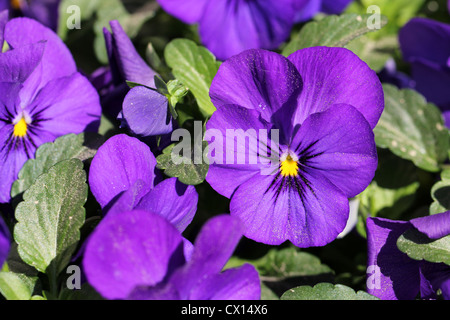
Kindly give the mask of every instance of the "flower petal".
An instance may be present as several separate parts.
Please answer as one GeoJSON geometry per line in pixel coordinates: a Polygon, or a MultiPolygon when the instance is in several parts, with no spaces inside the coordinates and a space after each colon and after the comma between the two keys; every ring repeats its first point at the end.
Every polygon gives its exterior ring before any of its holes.
{"type": "Polygon", "coordinates": [[[438,239],[450,235],[450,211],[441,213],[412,219],[410,222],[418,231],[427,235],[431,239],[438,239]]]}
{"type": "Polygon", "coordinates": [[[367,218],[368,259],[367,266],[375,271],[371,276],[375,282],[368,285],[368,293],[384,300],[408,300],[415,299],[419,291],[420,280],[419,267],[419,261],[412,260],[404,253],[399,250],[396,243],[399,236],[412,226],[409,222],[400,221],[396,221],[380,218],[367,218]]]}
{"type": "Polygon", "coordinates": [[[123,191],[130,189],[138,179],[144,181],[146,188],[146,192],[150,191],[153,187],[153,181],[155,177],[155,172],[156,160],[149,147],[135,138],[123,134],[119,134],[112,137],[105,142],[98,150],[91,163],[89,175],[89,184],[92,192],[99,204],[104,207],[123,191]]]}
{"type": "Polygon", "coordinates": [[[75,62],[68,48],[55,32],[36,21],[28,18],[15,18],[8,22],[5,27],[5,39],[12,48],[17,48],[35,43],[41,41],[46,41],[46,45],[44,54],[42,58],[42,68],[43,72],[40,74],[41,78],[41,86],[45,85],[48,81],[73,74],[77,69],[75,62]]]}
{"type": "Polygon", "coordinates": [[[189,297],[190,300],[259,300],[261,295],[260,281],[258,272],[256,271],[255,267],[249,264],[245,264],[238,268],[228,269],[221,273],[207,276],[196,286],[192,290],[189,297]]]}
{"type": "Polygon", "coordinates": [[[33,44],[22,46],[16,49],[12,49],[0,54],[0,82],[11,82],[24,83],[39,65],[43,56],[46,45],[46,42],[38,42],[33,44]]]}
{"type": "Polygon", "coordinates": [[[441,66],[446,66],[450,53],[450,25],[430,19],[417,17],[412,19],[403,27],[399,30],[399,40],[400,46],[404,59],[409,62],[416,58],[419,58],[433,62],[441,66]]]}
{"type": "Polygon", "coordinates": [[[143,137],[161,135],[170,133],[173,130],[172,119],[168,109],[168,99],[163,95],[154,90],[142,86],[138,86],[131,89],[125,97],[122,110],[122,119],[125,120],[128,127],[133,134],[143,137]]]}
{"type": "MultiPolygon", "coordinates": [[[[219,109],[223,106],[232,104],[237,105],[260,112],[264,120],[270,122],[273,115],[285,105],[291,105],[291,102],[295,100],[302,90],[302,78],[293,64],[284,57],[276,53],[263,50],[248,50],[228,59],[222,64],[212,82],[210,90],[210,96],[214,105],[219,109]]],[[[288,126],[288,124],[283,123],[283,125],[288,126]]]]}
{"type": "Polygon", "coordinates": [[[154,189],[149,192],[144,196],[136,207],[136,209],[145,210],[159,214],[171,223],[182,233],[191,222],[197,210],[198,195],[194,186],[188,186],[179,182],[177,178],[168,178],[155,186],[154,189]]]}
{"type": "Polygon", "coordinates": [[[292,0],[280,0],[276,1],[268,0],[261,0],[259,1],[239,1],[238,3],[227,1],[218,1],[210,2],[205,6],[205,10],[199,22],[199,32],[202,43],[220,60],[224,60],[245,50],[258,48],[265,49],[275,49],[284,41],[289,37],[294,20],[294,8],[292,0]]]}
{"type": "Polygon", "coordinates": [[[144,285],[153,286],[162,281],[169,270],[171,261],[175,255],[182,254],[183,239],[179,232],[168,222],[160,216],[144,211],[137,210],[105,217],[90,236],[84,253],[83,266],[89,283],[104,297],[108,299],[122,299],[127,297],[135,287],[144,285]]]}
{"type": "Polygon", "coordinates": [[[349,50],[344,48],[313,47],[303,49],[291,54],[288,58],[297,68],[303,80],[303,90],[298,99],[297,105],[299,106],[295,115],[295,123],[301,124],[309,115],[326,110],[330,105],[343,103],[351,105],[361,112],[373,129],[378,121],[384,108],[384,96],[382,86],[376,73],[372,70],[357,56],[349,50]]]}
{"type": "Polygon", "coordinates": [[[123,78],[123,81],[127,80],[128,81],[134,82],[151,87],[155,87],[154,81],[155,71],[152,70],[137,52],[132,42],[123,29],[117,20],[109,21],[112,32],[113,44],[113,56],[116,63],[123,78]]]}
{"type": "Polygon", "coordinates": [[[298,247],[322,246],[334,240],[345,228],[349,212],[349,206],[347,197],[327,179],[319,173],[314,176],[304,172],[298,177],[264,176],[256,175],[239,187],[231,199],[230,208],[231,215],[239,217],[246,228],[245,236],[256,241],[271,245],[279,245],[288,240],[298,247]]]}
{"type": "Polygon", "coordinates": [[[325,176],[349,198],[354,197],[365,189],[373,179],[377,166],[377,151],[372,129],[360,112],[350,105],[331,105],[326,111],[311,115],[305,120],[295,136],[291,145],[296,151],[300,163],[303,163],[304,167],[311,172],[318,170],[325,176]]]}
{"type": "Polygon", "coordinates": [[[221,215],[212,218],[205,223],[197,237],[194,244],[194,250],[190,260],[181,268],[175,271],[169,280],[173,285],[177,287],[181,299],[187,299],[190,292],[200,280],[208,275],[219,273],[233,253],[242,236],[243,229],[239,219],[226,215],[221,215]]]}
{"type": "Polygon", "coordinates": [[[1,268],[3,264],[7,259],[9,253],[11,242],[11,236],[9,231],[6,225],[1,216],[0,217],[0,268],[1,268]]]}
{"type": "MultiPolygon", "coordinates": [[[[269,124],[261,118],[258,111],[234,105],[230,105],[222,107],[214,112],[206,125],[207,130],[205,136],[205,140],[210,142],[209,147],[208,158],[210,162],[210,166],[206,178],[207,182],[220,194],[230,198],[232,194],[239,185],[260,171],[265,165],[260,157],[259,148],[261,134],[268,136],[270,128],[269,124]]],[[[266,144],[271,146],[271,142],[267,139],[266,144]]]]}
{"type": "Polygon", "coordinates": [[[24,109],[29,112],[33,122],[38,122],[40,130],[49,132],[56,137],[71,133],[77,134],[86,131],[91,131],[96,132],[100,124],[101,108],[98,94],[94,88],[86,78],[78,73],[74,73],[73,75],[48,82],[40,91],[33,102],[24,109]]]}
{"type": "Polygon", "coordinates": [[[171,15],[186,23],[191,24],[199,21],[203,14],[205,7],[209,0],[158,0],[158,2],[164,10],[171,15]]]}

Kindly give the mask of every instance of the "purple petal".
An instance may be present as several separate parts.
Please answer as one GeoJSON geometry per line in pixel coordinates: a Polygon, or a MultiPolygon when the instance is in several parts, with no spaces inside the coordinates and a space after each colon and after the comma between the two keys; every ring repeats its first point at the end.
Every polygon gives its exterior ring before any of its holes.
{"type": "Polygon", "coordinates": [[[432,62],[420,58],[412,60],[411,65],[411,73],[415,83],[414,89],[421,93],[428,101],[433,103],[440,107],[442,111],[450,108],[450,97],[447,93],[447,89],[450,84],[450,69],[446,66],[440,66],[432,62]]]}
{"type": "Polygon", "coordinates": [[[238,268],[229,269],[219,274],[209,275],[192,290],[189,297],[192,300],[259,300],[261,295],[260,281],[258,273],[252,265],[248,264],[245,264],[238,268]]]}
{"type": "Polygon", "coordinates": [[[250,49],[275,49],[284,41],[289,37],[294,20],[294,8],[292,0],[280,0],[276,1],[268,0],[261,0],[259,1],[240,1],[236,2],[224,1],[211,1],[206,5],[204,14],[199,22],[199,32],[202,43],[220,60],[224,60],[245,50],[250,49]]]}
{"type": "Polygon", "coordinates": [[[410,222],[416,229],[422,233],[426,234],[430,239],[438,239],[450,235],[450,211],[446,212],[412,219],[410,222]]]}
{"type": "Polygon", "coordinates": [[[2,147],[0,151],[0,176],[2,177],[0,180],[0,203],[6,203],[10,201],[11,188],[12,184],[17,178],[20,170],[29,157],[27,151],[33,157],[37,147],[29,144],[27,149],[24,148],[24,140],[20,138],[10,141],[12,135],[15,127],[11,124],[5,124],[0,130],[0,144],[2,147]]]}
{"type": "Polygon", "coordinates": [[[7,10],[2,10],[0,13],[0,42],[3,46],[4,40],[4,29],[7,22],[9,18],[9,11],[7,10]]]}
{"type": "Polygon", "coordinates": [[[191,24],[199,21],[203,14],[205,7],[209,0],[158,0],[158,2],[164,10],[171,15],[186,23],[191,24]]]}
{"type": "Polygon", "coordinates": [[[239,217],[246,228],[245,236],[256,241],[271,245],[279,245],[288,240],[298,247],[322,246],[331,242],[342,232],[346,225],[349,212],[348,198],[327,179],[319,173],[314,175],[303,172],[301,177],[290,178],[292,177],[281,178],[280,175],[264,176],[256,175],[238,187],[231,200],[230,207],[231,215],[239,217]]]}
{"type": "Polygon", "coordinates": [[[154,170],[156,165],[156,160],[149,147],[135,138],[123,134],[119,134],[112,137],[105,142],[98,150],[91,163],[89,175],[89,184],[92,192],[96,199],[102,207],[105,207],[108,203],[122,192],[131,188],[137,180],[142,180],[145,184],[146,188],[145,193],[152,189],[155,176],[154,170]]]}
{"type": "Polygon", "coordinates": [[[163,218],[157,215],[144,211],[135,210],[104,218],[89,237],[83,260],[83,266],[89,283],[104,297],[108,299],[119,299],[126,298],[136,286],[154,286],[163,280],[167,273],[174,255],[180,254],[179,250],[183,245],[183,238],[175,228],[163,218]]]}
{"type": "Polygon", "coordinates": [[[373,179],[377,166],[377,152],[372,129],[360,112],[350,105],[331,105],[326,111],[309,116],[303,123],[292,141],[291,148],[296,149],[299,160],[307,169],[320,172],[325,176],[349,198],[354,197],[365,189],[373,179]]]}
{"type": "Polygon", "coordinates": [[[320,11],[327,14],[337,14],[335,15],[342,13],[346,8],[353,0],[323,0],[320,2],[322,2],[320,11]]]}
{"type": "Polygon", "coordinates": [[[448,300],[450,297],[450,266],[443,263],[430,263],[422,260],[421,267],[421,294],[422,298],[427,299],[436,299],[436,292],[440,289],[445,300],[448,300]]]}
{"type": "Polygon", "coordinates": [[[0,82],[15,82],[24,83],[34,71],[40,63],[46,46],[46,42],[39,42],[34,44],[23,46],[16,49],[9,50],[0,54],[0,82]]]}
{"type": "Polygon", "coordinates": [[[368,286],[368,293],[384,300],[408,300],[415,299],[419,291],[420,280],[419,269],[419,262],[409,258],[406,254],[400,251],[397,246],[397,238],[412,226],[409,222],[400,221],[396,221],[380,218],[367,218],[367,225],[368,255],[368,260],[367,264],[369,268],[373,268],[376,272],[371,276],[375,282],[368,286]]]}
{"type": "Polygon", "coordinates": [[[203,226],[194,243],[194,250],[190,260],[181,268],[175,271],[170,280],[173,285],[177,287],[181,299],[186,299],[190,292],[201,279],[211,274],[216,274],[220,272],[233,253],[242,236],[243,229],[239,219],[226,215],[221,215],[212,218],[203,226]]]}
{"type": "MultiPolygon", "coordinates": [[[[104,207],[102,211],[107,212],[108,216],[122,213],[123,212],[131,211],[135,209],[140,200],[145,196],[148,191],[148,187],[143,180],[138,179],[129,189],[124,191],[117,196],[104,207]]],[[[151,210],[146,210],[151,212],[151,210]]]]}
{"type": "Polygon", "coordinates": [[[309,20],[315,16],[320,10],[321,5],[321,1],[319,0],[298,0],[294,2],[296,7],[296,16],[295,20],[298,24],[298,22],[303,22],[309,20]]]}
{"type": "Polygon", "coordinates": [[[29,113],[33,121],[39,122],[39,130],[43,131],[47,131],[56,137],[71,133],[77,134],[86,131],[96,132],[100,124],[101,108],[99,98],[97,92],[87,79],[77,72],[73,75],[48,82],[42,90],[38,94],[33,102],[24,109],[29,113]]]}
{"type": "Polygon", "coordinates": [[[414,58],[419,58],[433,62],[441,66],[445,66],[450,55],[450,25],[429,19],[425,18],[413,18],[399,31],[399,41],[403,56],[405,60],[411,62],[414,58]]]}
{"type": "Polygon", "coordinates": [[[182,233],[191,222],[197,210],[198,195],[194,186],[188,186],[181,183],[175,178],[168,178],[157,185],[148,193],[144,196],[136,207],[136,209],[145,210],[156,213],[163,217],[175,226],[182,233]]]}
{"type": "Polygon", "coordinates": [[[120,24],[117,20],[112,20],[110,24],[112,32],[114,58],[116,63],[123,78],[123,81],[127,80],[128,81],[134,82],[151,87],[155,87],[154,81],[154,77],[156,74],[146,63],[137,52],[132,42],[122,28],[120,24]]]}
{"type": "Polygon", "coordinates": [[[180,300],[178,292],[175,286],[170,283],[161,283],[153,287],[145,286],[141,286],[137,287],[127,296],[127,300],[180,300]]]}
{"type": "Polygon", "coordinates": [[[375,127],[384,108],[384,96],[382,86],[376,73],[368,67],[366,63],[349,50],[344,48],[313,47],[300,50],[292,54],[288,58],[297,68],[303,80],[303,90],[297,101],[298,108],[295,117],[295,122],[300,124],[311,114],[326,110],[330,105],[343,103],[351,105],[361,112],[372,127],[375,127]]]}
{"type": "Polygon", "coordinates": [[[26,6],[22,10],[24,15],[28,17],[32,18],[38,21],[44,25],[57,32],[59,12],[58,11],[61,0],[40,0],[38,1],[32,1],[26,6]]]}
{"type": "Polygon", "coordinates": [[[168,109],[168,99],[163,95],[156,91],[142,86],[138,86],[131,89],[125,97],[123,103],[122,116],[126,123],[132,133],[143,137],[161,135],[170,133],[173,130],[172,119],[168,109]]]}
{"type": "Polygon", "coordinates": [[[302,90],[302,79],[295,67],[291,62],[282,56],[276,53],[263,50],[248,50],[225,61],[220,67],[212,83],[210,91],[210,96],[214,105],[219,109],[223,106],[232,104],[237,105],[260,112],[264,120],[270,121],[273,115],[285,105],[290,103],[302,90]]]}
{"type": "Polygon", "coordinates": [[[42,60],[42,72],[40,73],[41,87],[51,80],[62,77],[69,76],[77,71],[75,62],[68,48],[55,32],[36,21],[28,18],[17,18],[7,22],[5,29],[5,39],[12,48],[17,48],[35,43],[41,41],[46,41],[45,51],[42,60]]]}
{"type": "Polygon", "coordinates": [[[1,217],[0,215],[0,269],[4,263],[7,259],[9,253],[11,241],[11,236],[9,231],[5,223],[1,217]]]}
{"type": "Polygon", "coordinates": [[[212,116],[206,125],[208,135],[211,134],[211,137],[205,135],[205,140],[211,142],[209,146],[209,153],[210,167],[206,179],[211,186],[219,193],[229,198],[239,185],[257,173],[265,166],[258,155],[259,150],[259,137],[262,132],[268,133],[270,129],[269,124],[261,118],[259,112],[254,110],[250,110],[239,106],[231,105],[224,106],[214,112],[212,116]],[[218,148],[213,147],[214,140],[213,135],[215,139],[222,139],[215,142],[218,148]]]}

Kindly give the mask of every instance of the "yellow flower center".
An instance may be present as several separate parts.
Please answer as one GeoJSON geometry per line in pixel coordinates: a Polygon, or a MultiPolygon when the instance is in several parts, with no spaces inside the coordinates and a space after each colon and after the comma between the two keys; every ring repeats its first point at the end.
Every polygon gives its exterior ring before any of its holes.
{"type": "Polygon", "coordinates": [[[298,172],[298,163],[290,156],[292,155],[288,155],[285,160],[281,161],[280,170],[282,175],[286,177],[287,176],[297,176],[298,172]]]}
{"type": "Polygon", "coordinates": [[[14,126],[14,131],[13,133],[15,137],[21,137],[21,138],[25,136],[27,132],[27,123],[23,116],[14,126]]]}
{"type": "Polygon", "coordinates": [[[11,7],[15,10],[17,10],[21,9],[22,1],[23,0],[11,0],[10,3],[11,3],[11,7]]]}

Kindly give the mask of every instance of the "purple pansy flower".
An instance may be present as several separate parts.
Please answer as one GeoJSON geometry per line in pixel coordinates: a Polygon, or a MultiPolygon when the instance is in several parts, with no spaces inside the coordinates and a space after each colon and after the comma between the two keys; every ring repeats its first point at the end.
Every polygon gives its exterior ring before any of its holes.
{"type": "Polygon", "coordinates": [[[10,192],[11,186],[23,164],[29,159],[34,157],[35,150],[42,144],[51,141],[60,136],[71,133],[80,133],[86,131],[97,131],[99,126],[101,109],[97,92],[87,79],[78,72],[75,63],[69,50],[53,31],[34,20],[26,18],[16,18],[5,24],[4,37],[9,46],[10,50],[0,54],[0,138],[2,147],[0,151],[0,174],[2,178],[0,184],[0,202],[4,203],[10,201],[10,192]]]}
{"type": "Polygon", "coordinates": [[[248,264],[221,272],[224,266],[233,253],[242,235],[242,226],[237,219],[227,215],[216,216],[208,221],[202,228],[196,239],[192,253],[187,257],[183,251],[186,241],[175,227],[160,216],[147,211],[136,210],[105,217],[89,238],[83,260],[83,266],[89,283],[104,297],[108,299],[157,300],[255,300],[260,298],[260,282],[258,274],[254,267],[248,264]]]}
{"type": "Polygon", "coordinates": [[[412,77],[415,82],[415,89],[426,97],[427,100],[437,105],[442,110],[446,125],[450,128],[450,96],[447,91],[450,86],[450,25],[424,18],[413,18],[399,31],[399,41],[401,50],[404,58],[411,66],[412,77]]]}
{"type": "Polygon", "coordinates": [[[28,17],[34,19],[53,30],[56,31],[58,26],[59,7],[61,0],[34,0],[30,1],[24,0],[0,0],[0,10],[9,10],[15,17],[19,16],[23,16],[28,17]]]}
{"type": "Polygon", "coordinates": [[[91,77],[92,81],[100,93],[103,107],[106,113],[116,118],[122,108],[122,102],[129,89],[126,81],[138,83],[150,87],[155,87],[154,78],[156,72],[151,69],[137,52],[133,44],[117,20],[110,21],[111,33],[106,27],[103,30],[109,63],[109,67],[98,69],[91,77]]]}
{"type": "Polygon", "coordinates": [[[156,169],[156,160],[149,147],[138,139],[124,134],[119,134],[108,139],[99,149],[92,161],[89,173],[89,185],[94,196],[107,215],[113,215],[118,213],[135,209],[146,210],[161,215],[174,225],[180,231],[184,231],[194,217],[197,208],[198,196],[195,187],[182,184],[175,178],[169,178],[161,181],[160,173],[156,169]]]}
{"type": "Polygon", "coordinates": [[[367,223],[368,255],[368,266],[372,266],[373,273],[370,277],[376,277],[374,283],[368,286],[369,293],[385,300],[409,300],[417,298],[418,294],[425,299],[436,299],[436,291],[440,289],[444,299],[450,300],[450,266],[442,263],[432,263],[423,260],[419,261],[409,258],[407,254],[400,251],[397,246],[397,238],[408,230],[414,228],[431,239],[438,239],[450,235],[450,211],[442,213],[413,219],[409,221],[397,221],[381,218],[368,218],[367,223]]]}
{"type": "Polygon", "coordinates": [[[162,8],[170,14],[188,24],[198,23],[201,42],[220,60],[224,60],[244,50],[254,48],[275,49],[289,37],[291,29],[294,23],[295,11],[293,0],[280,0],[276,1],[268,0],[251,1],[243,0],[218,0],[214,1],[208,0],[157,0],[162,8]]]}
{"type": "Polygon", "coordinates": [[[263,50],[248,50],[225,61],[221,66],[211,85],[210,96],[217,109],[206,125],[206,129],[219,133],[231,141],[223,142],[224,150],[214,147],[211,140],[209,155],[211,164],[206,179],[217,192],[231,199],[230,207],[231,215],[240,217],[246,227],[245,236],[254,240],[275,246],[287,240],[300,247],[321,246],[333,241],[345,227],[349,212],[348,199],[363,191],[372,180],[377,166],[377,153],[372,130],[375,126],[384,108],[384,97],[381,84],[375,72],[349,50],[341,48],[314,47],[298,51],[286,58],[276,53],[263,50]],[[252,130],[258,132],[278,132],[279,143],[271,137],[259,136],[255,144],[246,144],[246,138],[252,130]],[[275,162],[265,160],[259,148],[265,145],[270,146],[275,162]],[[252,163],[250,159],[259,159],[258,163],[252,163]],[[244,164],[235,159],[245,159],[244,164]]]}
{"type": "Polygon", "coordinates": [[[0,271],[2,267],[2,266],[7,259],[9,252],[11,243],[10,234],[10,233],[6,225],[1,216],[0,217],[0,271]]]}

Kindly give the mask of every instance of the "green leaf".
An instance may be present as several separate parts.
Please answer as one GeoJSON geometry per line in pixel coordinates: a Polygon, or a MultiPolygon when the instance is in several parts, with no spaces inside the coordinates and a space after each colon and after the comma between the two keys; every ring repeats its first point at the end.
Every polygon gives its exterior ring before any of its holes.
{"type": "MultiPolygon", "coordinates": [[[[180,182],[189,185],[198,185],[204,181],[209,168],[209,165],[202,160],[198,165],[194,159],[194,149],[191,149],[191,155],[175,156],[177,159],[176,163],[173,160],[173,150],[176,145],[172,144],[163,150],[163,153],[157,157],[157,168],[163,170],[166,175],[170,177],[177,177],[180,182]]],[[[207,142],[203,142],[203,147],[207,146],[207,142]]],[[[202,153],[201,149],[198,153],[202,153]]]]}
{"type": "Polygon", "coordinates": [[[424,260],[435,263],[444,263],[450,266],[450,235],[441,238],[436,240],[429,239],[428,237],[414,228],[406,230],[397,240],[397,246],[399,250],[407,254],[411,258],[415,260],[424,260]]]}
{"type": "Polygon", "coordinates": [[[397,35],[387,36],[382,38],[372,39],[369,34],[360,37],[350,42],[346,47],[358,56],[362,60],[367,63],[370,68],[377,72],[381,71],[385,67],[386,63],[390,58],[394,56],[399,46],[397,35]]]}
{"type": "Polygon", "coordinates": [[[407,89],[399,90],[395,87],[391,85],[386,84],[383,86],[385,95],[385,109],[377,125],[374,130],[376,143],[378,147],[387,148],[400,157],[404,159],[410,160],[418,167],[427,171],[436,172],[440,170],[440,166],[447,158],[447,152],[449,145],[449,133],[444,124],[440,110],[432,104],[427,102],[423,96],[413,90],[407,89]]]}
{"type": "Polygon", "coordinates": [[[27,300],[31,299],[32,293],[32,284],[27,281],[29,279],[18,274],[11,272],[6,272],[2,271],[0,274],[0,293],[8,300],[27,300]]]}
{"type": "Polygon", "coordinates": [[[287,247],[289,248],[277,249],[275,248],[268,251],[265,255],[258,259],[250,260],[236,257],[236,256],[231,257],[225,267],[227,269],[241,266],[246,263],[253,265],[258,272],[262,283],[262,293],[265,299],[273,299],[279,296],[294,285],[310,284],[311,282],[332,281],[334,276],[334,271],[328,266],[322,263],[315,255],[302,251],[295,247],[287,247]]]}
{"type": "Polygon", "coordinates": [[[431,195],[433,200],[434,200],[430,207],[430,214],[435,214],[444,212],[450,210],[450,169],[446,169],[441,172],[441,181],[437,182],[431,189],[431,195]]]}
{"type": "Polygon", "coordinates": [[[319,283],[313,287],[309,286],[301,286],[291,289],[287,291],[281,296],[281,300],[379,300],[379,299],[363,291],[356,292],[351,288],[344,285],[339,284],[335,285],[330,283],[319,283]]]}
{"type": "Polygon", "coordinates": [[[196,99],[200,110],[205,118],[209,117],[216,109],[212,103],[209,94],[211,83],[220,65],[212,53],[202,46],[198,46],[195,42],[185,39],[175,39],[167,45],[164,52],[164,56],[167,64],[172,70],[172,74],[186,86],[192,93],[196,99]]]}
{"type": "Polygon", "coordinates": [[[58,163],[36,179],[35,183],[24,193],[24,200],[16,207],[15,216],[18,221],[14,228],[14,238],[18,245],[18,252],[23,261],[41,271],[55,277],[60,273],[69,262],[80,238],[80,229],[85,220],[85,210],[83,206],[87,200],[88,190],[86,182],[86,174],[83,168],[83,163],[77,159],[69,159],[58,163]]]}
{"type": "Polygon", "coordinates": [[[73,158],[84,161],[92,158],[95,154],[98,148],[105,140],[99,135],[83,133],[78,135],[70,134],[57,138],[54,142],[42,144],[36,151],[35,159],[31,159],[26,162],[20,171],[17,179],[12,186],[11,195],[13,198],[21,194],[29,188],[33,184],[37,177],[46,172],[54,165],[61,161],[73,158]]]}
{"type": "MultiPolygon", "coordinates": [[[[368,26],[368,19],[372,16],[367,14],[343,14],[339,16],[331,15],[326,17],[318,21],[313,21],[308,23],[295,35],[292,38],[283,50],[281,54],[287,56],[298,50],[309,47],[319,46],[338,47],[344,47],[350,43],[353,40],[369,32],[376,31],[376,29],[370,29],[368,26]]],[[[387,20],[385,16],[381,16],[380,21],[380,28],[387,24],[387,20]]]]}

